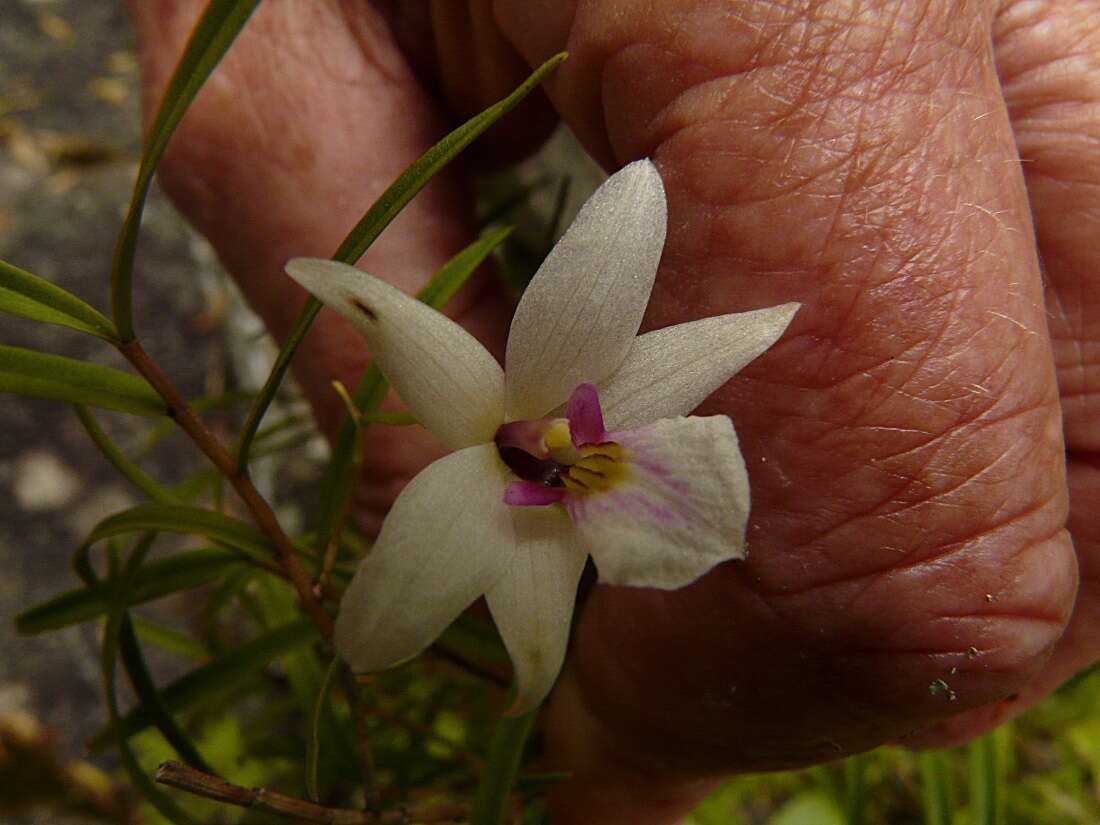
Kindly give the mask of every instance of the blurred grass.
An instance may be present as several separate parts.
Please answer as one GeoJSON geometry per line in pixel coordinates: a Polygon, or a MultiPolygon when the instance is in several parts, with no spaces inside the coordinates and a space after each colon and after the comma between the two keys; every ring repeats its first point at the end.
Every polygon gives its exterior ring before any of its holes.
{"type": "Polygon", "coordinates": [[[942,766],[947,793],[945,808],[949,819],[938,818],[937,806],[929,804],[923,764],[929,757],[898,747],[886,747],[824,767],[789,772],[742,776],[731,779],[700,805],[688,821],[689,825],[857,825],[846,813],[852,805],[845,792],[854,765],[861,772],[862,812],[858,821],[867,825],[1092,825],[1100,822],[1100,671],[1094,670],[1075,679],[1013,722],[1002,727],[978,743],[934,753],[942,766]],[[972,787],[972,774],[986,767],[980,761],[991,753],[995,756],[991,791],[996,799],[993,810],[972,787]]]}

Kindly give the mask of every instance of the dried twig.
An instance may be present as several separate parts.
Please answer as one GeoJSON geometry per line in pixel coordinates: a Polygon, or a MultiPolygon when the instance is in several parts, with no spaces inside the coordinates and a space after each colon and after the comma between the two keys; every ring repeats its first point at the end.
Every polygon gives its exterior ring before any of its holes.
{"type": "Polygon", "coordinates": [[[400,810],[381,812],[326,807],[262,788],[250,789],[239,786],[215,776],[176,762],[164,762],[154,775],[157,782],[212,800],[300,821],[325,825],[403,825],[408,822],[427,823],[465,822],[469,818],[468,806],[455,804],[443,805],[413,806],[400,810]]]}

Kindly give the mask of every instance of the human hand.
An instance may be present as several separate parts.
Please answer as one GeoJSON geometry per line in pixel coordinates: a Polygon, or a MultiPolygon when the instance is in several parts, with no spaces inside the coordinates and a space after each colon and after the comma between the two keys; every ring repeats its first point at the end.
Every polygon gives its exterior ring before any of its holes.
{"type": "MultiPolygon", "coordinates": [[[[1098,307],[1100,163],[1088,141],[1100,135],[1099,15],[1090,3],[749,4],[499,3],[434,4],[437,61],[451,105],[469,114],[503,94],[534,64],[565,47],[572,55],[547,85],[553,104],[594,155],[609,168],[650,155],[661,170],[669,198],[669,238],[646,326],[796,301],[804,305],[784,340],[706,402],[703,412],[730,414],[739,431],[754,491],[747,562],[727,564],[681,592],[596,588],[579,613],[571,661],[548,710],[552,756],[575,771],[556,799],[558,822],[667,822],[686,811],[722,772],[793,766],[837,757],[895,739],[940,746],[975,735],[1022,709],[1097,657],[1095,556],[1100,534],[1085,518],[1100,489],[1093,456],[1100,434],[1089,420],[1098,307]],[[955,698],[928,690],[935,679],[946,679],[955,698]]],[[[161,172],[166,187],[214,245],[276,335],[287,332],[303,296],[281,271],[291,255],[328,255],[374,195],[442,132],[441,106],[419,85],[381,15],[365,3],[263,4],[178,131],[161,172]]],[[[363,266],[412,291],[467,239],[468,196],[456,171],[428,188],[370,249],[363,266]]],[[[368,358],[358,338],[339,318],[324,316],[298,356],[298,376],[328,429],[343,412],[328,380],[354,381],[368,358]]],[[[155,102],[200,6],[199,2],[134,2],[150,104],[155,102]]],[[[404,432],[371,445],[370,466],[386,473],[367,493],[366,508],[379,516],[399,485],[439,450],[427,436],[404,432]]],[[[499,354],[507,324],[508,306],[485,280],[454,309],[462,322],[499,354]]]]}

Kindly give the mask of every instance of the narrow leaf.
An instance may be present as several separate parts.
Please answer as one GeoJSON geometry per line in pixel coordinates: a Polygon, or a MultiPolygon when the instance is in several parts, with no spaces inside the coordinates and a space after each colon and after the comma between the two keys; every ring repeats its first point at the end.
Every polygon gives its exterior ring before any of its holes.
{"type": "Polygon", "coordinates": [[[140,377],[111,368],[64,357],[6,345],[0,345],[0,391],[85,405],[150,416],[165,415],[166,405],[149,384],[140,377]]]}
{"type": "Polygon", "coordinates": [[[5,262],[0,260],[0,311],[37,321],[69,327],[112,342],[119,338],[113,323],[95,309],[67,291],[42,278],[5,262]]]}
{"type": "Polygon", "coordinates": [[[340,657],[334,657],[326,670],[319,689],[310,719],[307,744],[305,783],[309,800],[320,802],[318,775],[321,745],[322,722],[325,716],[329,701],[329,694],[334,676],[342,666],[340,657]]]}
{"type": "MultiPolygon", "coordinates": [[[[121,631],[127,616],[126,605],[129,597],[127,592],[136,578],[137,572],[152,541],[151,534],[137,544],[116,580],[111,583],[113,590],[111,606],[105,631],[101,657],[101,668],[110,721],[110,730],[118,730],[119,711],[115,685],[115,665],[117,658],[121,631]]],[[[119,751],[122,763],[132,781],[159,813],[175,825],[198,825],[196,821],[159,789],[149,776],[143,770],[126,737],[117,734],[114,741],[119,751]]],[[[98,581],[90,567],[81,567],[80,570],[85,577],[85,583],[90,587],[97,585],[98,581]]]]}
{"type": "Polygon", "coordinates": [[[190,506],[152,503],[138,506],[106,518],[93,529],[86,540],[87,544],[114,536],[149,530],[204,536],[238,550],[251,558],[267,561],[274,557],[276,552],[269,539],[257,529],[243,522],[218,512],[190,506]]]}
{"type": "MultiPolygon", "coordinates": [[[[176,592],[194,588],[218,579],[243,565],[242,555],[230,550],[204,549],[181,552],[169,557],[152,561],[141,567],[129,592],[127,606],[148,602],[176,592]]],[[[34,634],[57,629],[101,616],[106,612],[111,591],[105,584],[66,592],[17,615],[15,621],[17,631],[22,634],[34,634]]]]}
{"type": "Polygon", "coordinates": [[[178,503],[177,496],[150,477],[126,456],[104,431],[92,412],[84,405],[76,405],[75,410],[79,419],[92,440],[119,474],[152,500],[161,503],[178,503]]]}
{"type": "Polygon", "coordinates": [[[141,704],[148,712],[156,728],[182,759],[196,769],[211,773],[212,769],[166,708],[156,688],[142,652],[128,611],[124,611],[118,638],[119,653],[132,686],[141,704]]]}
{"type": "MultiPolygon", "coordinates": [[[[563,52],[552,57],[540,66],[511,94],[452,131],[411,164],[375,202],[343,241],[333,256],[334,260],[354,264],[393,219],[422,188],[476,138],[517,105],[547,77],[568,55],[563,52]]],[[[237,457],[238,467],[243,470],[247,463],[250,445],[298,347],[321,308],[321,303],[310,295],[288,335],[250,413],[238,446],[237,457]]]]}
{"type": "Polygon", "coordinates": [[[210,657],[210,652],[202,642],[187,634],[169,627],[143,619],[137,616],[131,616],[134,630],[141,641],[159,648],[169,653],[198,661],[207,661],[210,657]]]}
{"type": "MultiPolygon", "coordinates": [[[[245,644],[226,652],[211,662],[196,669],[165,686],[160,693],[164,708],[173,713],[178,713],[195,706],[204,701],[234,690],[240,681],[261,669],[277,657],[319,639],[317,631],[307,619],[301,619],[281,626],[245,644]]],[[[127,739],[153,725],[152,716],[146,708],[139,706],[119,719],[118,730],[127,739]]],[[[99,750],[112,741],[113,731],[109,728],[96,734],[88,746],[94,750],[99,750]]]]}
{"type": "Polygon", "coordinates": [[[147,138],[128,211],[117,242],[112,270],[112,308],[119,335],[124,342],[134,338],[132,311],[132,279],[135,250],[145,203],[156,167],[163,155],[172,134],[208,76],[214,69],[258,4],[259,0],[210,0],[195,27],[171,78],[147,138]]]}

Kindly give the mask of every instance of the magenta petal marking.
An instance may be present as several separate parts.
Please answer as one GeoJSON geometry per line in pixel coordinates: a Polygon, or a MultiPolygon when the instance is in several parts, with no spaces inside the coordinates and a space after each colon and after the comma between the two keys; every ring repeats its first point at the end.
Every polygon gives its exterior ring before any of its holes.
{"type": "Polygon", "coordinates": [[[510,483],[506,486],[503,499],[506,504],[513,506],[544,506],[560,502],[565,496],[565,490],[560,487],[552,487],[534,481],[518,480],[510,483]]]}
{"type": "Polygon", "coordinates": [[[569,421],[571,439],[574,446],[578,448],[586,444],[598,443],[608,440],[596,386],[591,383],[582,383],[574,390],[567,404],[567,417],[569,421]]]}

